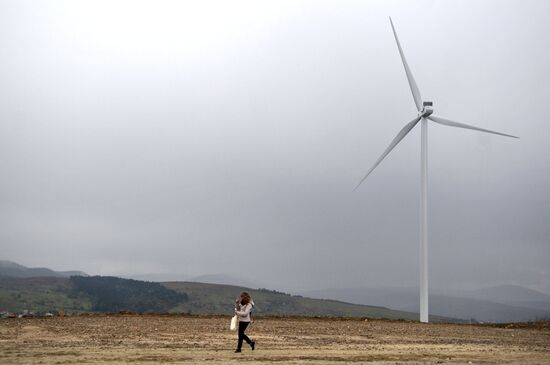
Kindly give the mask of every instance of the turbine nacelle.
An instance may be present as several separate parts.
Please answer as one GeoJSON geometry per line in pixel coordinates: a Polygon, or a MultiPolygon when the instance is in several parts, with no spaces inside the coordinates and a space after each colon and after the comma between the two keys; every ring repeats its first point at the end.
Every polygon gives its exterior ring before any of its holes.
{"type": "Polygon", "coordinates": [[[418,116],[424,118],[430,116],[433,112],[433,102],[429,101],[424,101],[423,103],[423,107],[419,112],[418,116]]]}

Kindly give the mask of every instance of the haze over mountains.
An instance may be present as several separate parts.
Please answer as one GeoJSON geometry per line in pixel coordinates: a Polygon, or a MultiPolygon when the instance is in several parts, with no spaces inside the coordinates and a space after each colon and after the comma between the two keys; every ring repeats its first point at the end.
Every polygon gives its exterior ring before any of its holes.
{"type": "MultiPolygon", "coordinates": [[[[454,292],[450,293],[439,290],[431,290],[429,301],[429,308],[430,314],[465,319],[472,319],[485,322],[523,322],[550,318],[550,296],[524,287],[513,285],[500,286],[467,291],[454,292]]],[[[418,288],[337,288],[304,292],[300,294],[310,297],[341,300],[359,304],[367,303],[386,307],[398,310],[418,312],[419,308],[418,288]]]]}
{"type": "Polygon", "coordinates": [[[5,260],[0,260],[0,276],[21,277],[59,277],[82,276],[88,276],[87,274],[81,271],[56,271],[46,268],[30,268],[16,263],[11,261],[5,260]]]}
{"type": "Polygon", "coordinates": [[[122,277],[139,280],[160,282],[177,281],[182,281],[197,282],[213,284],[221,284],[239,286],[251,288],[264,288],[269,286],[256,281],[244,279],[238,276],[219,273],[215,274],[208,274],[196,276],[191,276],[191,277],[179,274],[161,273],[148,273],[150,274],[128,275],[129,276],[123,275],[122,277]]]}
{"type": "MultiPolygon", "coordinates": [[[[436,316],[466,320],[475,320],[485,322],[523,322],[550,318],[550,296],[530,289],[515,285],[505,285],[466,291],[451,291],[433,290],[430,294],[430,314],[436,316]]],[[[392,310],[403,312],[419,312],[418,292],[417,288],[386,288],[339,288],[300,292],[295,294],[306,297],[332,300],[368,306],[386,307],[392,310]]],[[[47,277],[67,278],[71,276],[89,276],[81,271],[56,271],[46,268],[29,268],[10,261],[0,260],[0,276],[20,278],[47,277]]],[[[257,289],[262,286],[237,277],[220,274],[214,274],[189,279],[185,282],[194,282],[214,284],[200,289],[208,288],[207,292],[214,290],[226,290],[225,286],[234,286],[257,289]]],[[[144,275],[140,277],[132,276],[133,279],[162,282],[166,285],[174,287],[182,287],[178,283],[184,280],[174,281],[174,276],[160,274],[158,275],[144,275]]],[[[193,288],[192,284],[185,284],[184,288],[193,288]]]]}
{"type": "MultiPolygon", "coordinates": [[[[181,313],[229,315],[233,314],[233,300],[243,290],[248,290],[257,302],[254,312],[259,315],[280,315],[358,317],[414,320],[419,316],[415,313],[392,310],[382,307],[353,304],[332,300],[315,299],[264,289],[251,289],[238,286],[178,281],[160,282],[152,282],[108,276],[80,276],[62,277],[54,271],[39,271],[43,273],[54,273],[54,276],[29,277],[24,268],[20,264],[17,271],[10,270],[9,273],[17,273],[19,277],[4,275],[6,271],[0,271],[0,311],[3,317],[11,313],[29,313],[42,314],[62,311],[67,314],[101,312],[181,313]]],[[[432,322],[462,322],[456,319],[430,316],[432,322]]],[[[3,265],[10,267],[14,265],[3,265]]]]}

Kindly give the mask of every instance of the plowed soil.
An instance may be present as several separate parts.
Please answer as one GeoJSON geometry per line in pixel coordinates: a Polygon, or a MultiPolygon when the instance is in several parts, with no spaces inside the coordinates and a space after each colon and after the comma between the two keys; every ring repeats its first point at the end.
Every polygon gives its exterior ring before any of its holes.
{"type": "Polygon", "coordinates": [[[550,327],[548,323],[493,326],[487,325],[428,324],[401,321],[309,318],[256,318],[246,333],[258,343],[255,352],[245,345],[241,354],[232,353],[236,346],[236,333],[229,331],[230,317],[213,316],[109,315],[44,318],[0,319],[0,364],[202,364],[283,364],[442,363],[465,364],[475,363],[504,364],[550,364],[550,327]]]}

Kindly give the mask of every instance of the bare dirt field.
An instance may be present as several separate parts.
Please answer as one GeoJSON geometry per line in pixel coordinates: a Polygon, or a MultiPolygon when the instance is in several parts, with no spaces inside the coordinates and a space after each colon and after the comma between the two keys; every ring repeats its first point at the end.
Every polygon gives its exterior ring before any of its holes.
{"type": "Polygon", "coordinates": [[[530,325],[517,324],[505,326],[441,324],[424,324],[400,321],[344,319],[302,318],[257,318],[246,333],[258,342],[255,352],[245,345],[241,354],[232,353],[236,346],[236,333],[228,330],[230,317],[210,316],[114,315],[95,316],[7,319],[0,321],[0,364],[121,364],[125,363],[144,364],[234,364],[242,362],[249,364],[280,364],[445,363],[461,364],[480,363],[550,364],[550,323],[546,322],[530,325]]]}

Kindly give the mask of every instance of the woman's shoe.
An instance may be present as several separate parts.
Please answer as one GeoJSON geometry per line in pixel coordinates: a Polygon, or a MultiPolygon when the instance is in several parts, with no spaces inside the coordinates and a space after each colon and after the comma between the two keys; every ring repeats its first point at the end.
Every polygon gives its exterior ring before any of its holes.
{"type": "Polygon", "coordinates": [[[236,348],[235,353],[241,353],[242,352],[241,349],[237,349],[236,348]]]}
{"type": "Polygon", "coordinates": [[[252,341],[250,345],[252,350],[256,349],[255,348],[255,341],[252,341]]]}

